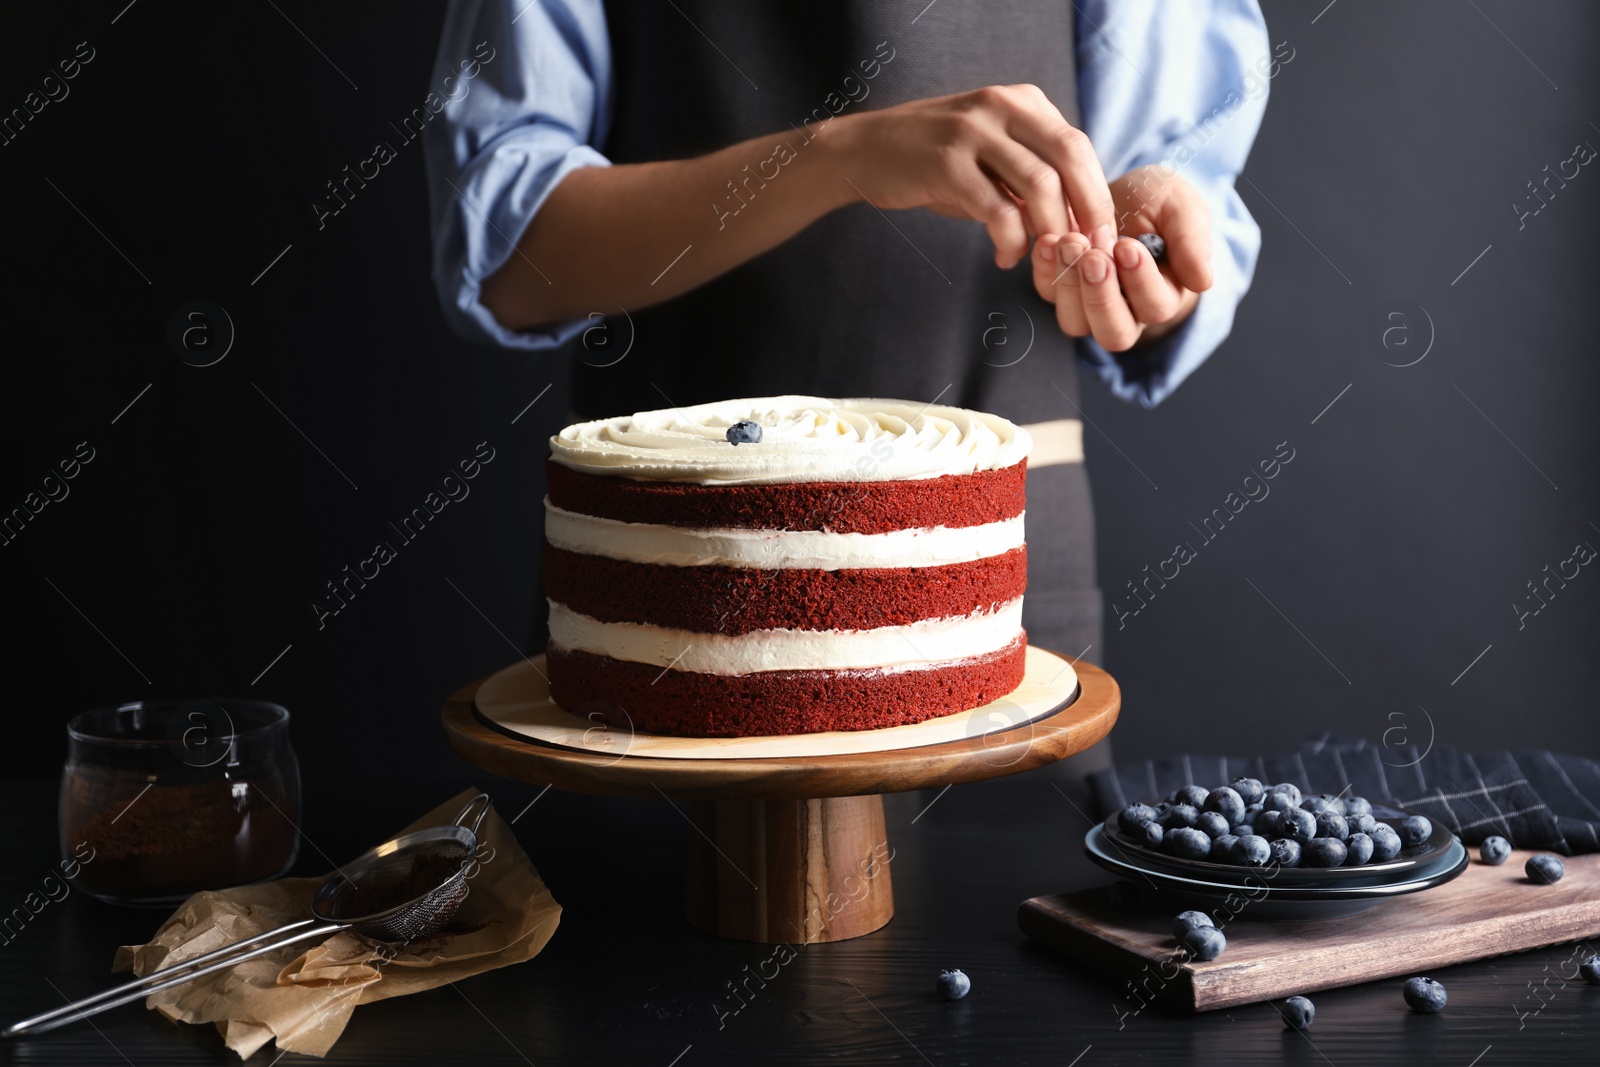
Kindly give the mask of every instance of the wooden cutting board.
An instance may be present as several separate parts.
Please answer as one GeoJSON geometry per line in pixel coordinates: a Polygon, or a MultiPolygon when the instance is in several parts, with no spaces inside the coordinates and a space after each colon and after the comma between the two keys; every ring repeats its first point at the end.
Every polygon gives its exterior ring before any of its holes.
{"type": "Polygon", "coordinates": [[[1563,859],[1567,875],[1553,886],[1531,884],[1523,868],[1530,853],[1514,852],[1504,866],[1492,867],[1473,860],[1466,871],[1446,885],[1388,901],[1358,915],[1317,921],[1250,920],[1247,909],[1226,925],[1227,949],[1210,962],[1184,961],[1170,932],[1173,915],[1122,910],[1111,905],[1105,888],[1031,898],[1019,906],[1018,922],[1024,933],[1116,978],[1131,1011],[1155,999],[1194,1011],[1206,1011],[1386,978],[1424,974],[1431,969],[1600,935],[1600,853],[1563,859]]]}

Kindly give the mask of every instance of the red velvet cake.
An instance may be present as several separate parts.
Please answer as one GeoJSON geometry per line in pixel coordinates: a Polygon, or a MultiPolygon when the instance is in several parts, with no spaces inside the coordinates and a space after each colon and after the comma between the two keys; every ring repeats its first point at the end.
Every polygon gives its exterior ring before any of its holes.
{"type": "Polygon", "coordinates": [[[570,426],[551,440],[545,570],[551,637],[547,658],[552,697],[569,712],[642,732],[687,736],[779,735],[892,727],[982,706],[1014,690],[1022,681],[1026,643],[1020,617],[1027,572],[1023,526],[1028,433],[1004,419],[963,409],[885,400],[842,400],[789,396],[670,409],[570,426]]]}

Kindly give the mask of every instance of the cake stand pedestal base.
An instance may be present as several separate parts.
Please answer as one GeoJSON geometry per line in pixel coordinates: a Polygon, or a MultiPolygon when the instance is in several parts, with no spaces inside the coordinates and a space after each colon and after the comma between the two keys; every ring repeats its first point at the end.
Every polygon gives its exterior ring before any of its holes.
{"type": "MultiPolygon", "coordinates": [[[[484,678],[465,685],[444,704],[443,725],[451,746],[474,765],[519,781],[587,793],[693,802],[685,912],[692,925],[720,936],[757,942],[796,944],[854,938],[882,928],[893,916],[892,851],[887,838],[882,794],[983,780],[1044,766],[1088,748],[1108,734],[1120,710],[1120,691],[1112,676],[1089,664],[1075,664],[1075,678],[1060,655],[1032,648],[1023,687],[1050,710],[1014,726],[974,733],[956,740],[876,751],[815,755],[790,754],[742,755],[739,739],[728,739],[714,756],[678,758],[584,750],[533,739],[483,715],[474,702],[484,678]]],[[[536,709],[548,701],[541,656],[530,658],[522,704],[536,709]]]]}
{"type": "Polygon", "coordinates": [[[887,835],[881,795],[770,800],[726,800],[695,803],[691,817],[698,832],[691,836],[685,911],[689,922],[701,929],[724,937],[755,942],[800,944],[848,939],[878,930],[893,917],[893,900],[887,835]]]}

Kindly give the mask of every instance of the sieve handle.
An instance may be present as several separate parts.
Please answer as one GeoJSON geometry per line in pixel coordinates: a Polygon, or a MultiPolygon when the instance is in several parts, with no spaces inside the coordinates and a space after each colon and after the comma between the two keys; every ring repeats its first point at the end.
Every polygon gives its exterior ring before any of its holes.
{"type": "Polygon", "coordinates": [[[312,918],[268,931],[109,989],[58,1008],[17,1022],[0,1032],[0,1038],[14,1038],[27,1034],[44,1032],[176,986],[298,942],[326,936],[349,927],[344,923],[323,923],[312,918]]]}
{"type": "Polygon", "coordinates": [[[480,792],[470,800],[454,820],[454,825],[466,827],[476,839],[479,835],[479,831],[483,820],[492,806],[492,801],[488,795],[480,792]],[[466,820],[475,807],[480,808],[470,826],[466,826],[466,820]]]}

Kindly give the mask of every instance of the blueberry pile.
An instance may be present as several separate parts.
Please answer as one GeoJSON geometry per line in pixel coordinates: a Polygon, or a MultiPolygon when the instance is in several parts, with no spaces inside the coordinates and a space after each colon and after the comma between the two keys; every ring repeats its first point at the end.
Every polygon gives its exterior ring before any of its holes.
{"type": "Polygon", "coordinates": [[[1267,866],[1325,868],[1360,866],[1391,861],[1405,848],[1419,846],[1431,837],[1434,827],[1424,816],[1408,816],[1395,827],[1374,818],[1370,802],[1360,797],[1303,796],[1297,786],[1287,783],[1268,786],[1253,778],[1240,777],[1228,785],[1209,790],[1193,785],[1183,786],[1156,804],[1131,804],[1115,817],[1116,828],[1139,844],[1181,858],[1258,868],[1267,866]]]}

